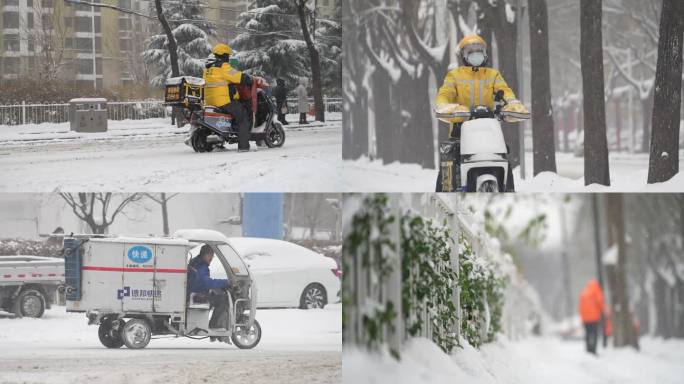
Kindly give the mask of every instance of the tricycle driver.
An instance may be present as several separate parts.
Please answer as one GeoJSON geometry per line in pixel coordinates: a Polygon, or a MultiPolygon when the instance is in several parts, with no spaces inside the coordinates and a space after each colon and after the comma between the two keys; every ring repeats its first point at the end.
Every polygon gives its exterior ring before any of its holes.
{"type": "MultiPolygon", "coordinates": [[[[228,296],[225,290],[230,288],[228,279],[211,279],[209,267],[213,259],[214,252],[210,245],[206,244],[201,247],[199,254],[190,260],[188,267],[188,295],[194,293],[201,297],[207,297],[212,308],[214,308],[209,324],[209,327],[218,331],[226,331],[228,324],[228,317],[227,313],[228,303],[228,296]]],[[[228,337],[211,337],[210,340],[228,341],[228,337]]]]}

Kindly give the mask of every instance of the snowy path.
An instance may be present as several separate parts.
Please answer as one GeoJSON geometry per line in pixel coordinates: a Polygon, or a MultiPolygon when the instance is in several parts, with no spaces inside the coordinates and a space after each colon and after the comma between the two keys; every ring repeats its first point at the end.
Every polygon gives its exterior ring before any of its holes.
{"type": "Polygon", "coordinates": [[[98,342],[96,326],[88,326],[85,314],[67,314],[62,307],[54,307],[41,319],[18,319],[0,318],[0,383],[63,383],[67,384],[91,382],[124,383],[187,383],[191,382],[224,383],[228,382],[261,383],[271,382],[292,383],[308,382],[325,383],[339,383],[341,379],[341,304],[327,306],[325,310],[260,310],[256,313],[264,334],[260,343],[254,350],[240,350],[232,345],[187,339],[154,339],[144,350],[106,349],[98,342]]]}
{"type": "Polygon", "coordinates": [[[286,127],[286,142],[282,148],[266,149],[237,154],[236,145],[229,145],[225,151],[197,154],[183,143],[188,128],[175,128],[162,119],[136,121],[110,122],[109,132],[84,134],[70,132],[66,124],[0,128],[0,192],[90,191],[200,191],[204,192],[223,191],[334,192],[341,190],[341,117],[331,114],[325,124],[317,123],[302,127],[292,124],[286,127]]]}
{"type": "Polygon", "coordinates": [[[344,383],[355,384],[369,383],[412,384],[418,382],[429,382],[434,384],[462,382],[481,384],[494,383],[534,384],[538,383],[627,384],[649,383],[670,384],[681,383],[684,376],[684,341],[667,341],[643,338],[641,353],[630,349],[599,349],[599,357],[587,354],[581,341],[562,341],[556,338],[530,338],[515,342],[498,342],[486,345],[479,351],[469,347],[457,350],[450,356],[443,353],[432,343],[423,339],[414,339],[402,354],[402,363],[398,364],[387,356],[379,357],[356,351],[344,351],[343,377],[344,383]]]}
{"type": "MultiPolygon", "coordinates": [[[[603,192],[611,191],[620,192],[660,192],[669,191],[678,192],[684,189],[684,175],[678,175],[666,183],[647,185],[648,154],[613,154],[610,158],[611,188],[595,185],[585,186],[583,177],[584,169],[583,158],[567,153],[556,153],[558,174],[543,173],[534,178],[530,178],[533,165],[533,153],[526,153],[526,161],[527,179],[521,181],[519,168],[514,169],[514,177],[517,191],[524,192],[603,192]]],[[[342,178],[345,192],[434,192],[437,170],[423,168],[415,164],[391,163],[384,166],[380,160],[371,161],[366,158],[343,162],[342,178]]],[[[684,156],[680,162],[680,169],[684,169],[684,156]]]]}

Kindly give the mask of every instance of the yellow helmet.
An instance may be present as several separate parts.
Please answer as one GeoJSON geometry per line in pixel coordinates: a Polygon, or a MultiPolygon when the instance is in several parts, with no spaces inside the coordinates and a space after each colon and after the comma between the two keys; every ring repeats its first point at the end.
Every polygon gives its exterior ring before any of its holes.
{"type": "Polygon", "coordinates": [[[212,53],[216,56],[231,55],[232,53],[232,48],[228,45],[223,43],[219,43],[214,46],[212,50],[212,53]]]}
{"type": "Polygon", "coordinates": [[[470,35],[466,36],[460,41],[458,45],[458,49],[461,51],[468,45],[482,45],[485,49],[486,51],[487,45],[487,44],[483,38],[478,35],[470,35]]]}
{"type": "Polygon", "coordinates": [[[473,70],[477,70],[478,67],[486,65],[487,59],[487,44],[484,39],[477,35],[467,35],[459,43],[458,50],[463,61],[466,65],[473,67],[473,70]],[[472,52],[474,55],[469,57],[472,52]]]}

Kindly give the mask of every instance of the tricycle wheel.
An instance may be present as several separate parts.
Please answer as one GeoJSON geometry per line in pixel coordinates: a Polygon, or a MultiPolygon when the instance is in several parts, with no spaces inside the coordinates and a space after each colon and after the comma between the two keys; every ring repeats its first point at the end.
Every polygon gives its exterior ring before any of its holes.
{"type": "MultiPolygon", "coordinates": [[[[248,329],[246,326],[236,326],[234,331],[231,336],[232,341],[238,348],[243,349],[251,349],[255,347],[259,342],[261,337],[261,329],[260,325],[256,319],[254,319],[252,327],[248,329]]],[[[244,321],[240,321],[246,323],[246,319],[241,319],[244,321]]]]}
{"type": "Polygon", "coordinates": [[[121,337],[125,345],[130,349],[141,349],[147,346],[151,338],[152,330],[148,321],[143,319],[131,319],[124,324],[121,328],[121,337]]]}
{"type": "Polygon", "coordinates": [[[285,138],[285,132],[283,128],[281,123],[277,122],[272,122],[266,130],[265,133],[265,140],[266,145],[270,148],[280,147],[284,144],[285,138]]]}
{"type": "Polygon", "coordinates": [[[122,340],[120,332],[114,321],[112,321],[108,318],[104,318],[100,324],[98,331],[98,337],[101,342],[105,347],[114,349],[119,348],[124,345],[124,341],[122,340]]]}

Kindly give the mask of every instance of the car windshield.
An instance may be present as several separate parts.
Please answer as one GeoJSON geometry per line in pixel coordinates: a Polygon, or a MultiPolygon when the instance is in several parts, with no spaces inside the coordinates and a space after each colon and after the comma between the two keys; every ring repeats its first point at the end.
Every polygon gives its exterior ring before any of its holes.
{"type": "Polygon", "coordinates": [[[223,255],[230,266],[234,274],[243,276],[248,274],[247,268],[242,260],[239,256],[229,245],[225,244],[218,244],[217,247],[223,255]]]}

